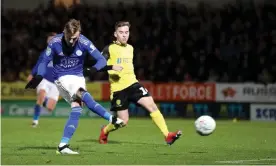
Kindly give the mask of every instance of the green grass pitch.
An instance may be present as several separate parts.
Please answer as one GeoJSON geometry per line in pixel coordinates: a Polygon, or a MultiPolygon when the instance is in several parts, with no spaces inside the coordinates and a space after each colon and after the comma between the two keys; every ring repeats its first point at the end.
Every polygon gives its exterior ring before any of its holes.
{"type": "Polygon", "coordinates": [[[197,164],[276,164],[276,123],[261,122],[239,121],[235,123],[231,121],[217,121],[217,129],[211,136],[202,137],[195,133],[194,129],[193,120],[177,119],[166,119],[170,130],[182,129],[184,135],[171,146],[165,145],[163,136],[149,118],[141,119],[131,118],[127,127],[115,132],[111,133],[109,139],[109,144],[104,145],[98,144],[99,130],[102,124],[106,123],[103,119],[92,119],[85,118],[80,120],[79,127],[70,143],[73,150],[79,151],[80,155],[74,156],[56,155],[55,151],[62,135],[63,129],[66,119],[64,118],[45,118],[41,117],[39,128],[30,128],[31,118],[2,118],[1,127],[2,125],[1,158],[2,164],[25,164],[40,165],[51,164],[59,165],[63,164],[78,165],[91,165],[95,164],[114,165],[122,164],[151,165],[197,164]]]}

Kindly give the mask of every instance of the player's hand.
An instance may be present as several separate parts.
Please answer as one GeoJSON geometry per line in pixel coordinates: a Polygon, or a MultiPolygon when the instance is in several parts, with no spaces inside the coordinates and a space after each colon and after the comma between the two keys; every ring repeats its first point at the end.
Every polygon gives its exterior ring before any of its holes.
{"type": "Polygon", "coordinates": [[[42,80],[44,78],[40,75],[37,75],[35,76],[29,81],[25,87],[25,89],[35,89],[39,84],[42,80]]]}
{"type": "Polygon", "coordinates": [[[123,67],[122,66],[114,65],[112,66],[112,70],[117,71],[122,71],[123,69],[123,67]]]}
{"type": "Polygon", "coordinates": [[[112,121],[111,122],[117,129],[117,127],[121,127],[125,126],[125,125],[122,119],[118,118],[116,117],[118,116],[112,116],[112,121]]]}
{"type": "Polygon", "coordinates": [[[32,80],[33,76],[30,74],[27,78],[27,80],[28,82],[32,80]]]}

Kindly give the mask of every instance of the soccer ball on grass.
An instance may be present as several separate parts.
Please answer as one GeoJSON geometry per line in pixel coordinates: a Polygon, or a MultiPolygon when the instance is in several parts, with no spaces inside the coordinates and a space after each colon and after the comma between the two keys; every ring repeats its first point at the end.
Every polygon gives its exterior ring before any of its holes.
{"type": "Polygon", "coordinates": [[[202,136],[207,136],[213,133],[216,127],[216,123],[214,119],[210,116],[206,115],[203,115],[196,119],[195,123],[195,127],[198,134],[202,136]]]}

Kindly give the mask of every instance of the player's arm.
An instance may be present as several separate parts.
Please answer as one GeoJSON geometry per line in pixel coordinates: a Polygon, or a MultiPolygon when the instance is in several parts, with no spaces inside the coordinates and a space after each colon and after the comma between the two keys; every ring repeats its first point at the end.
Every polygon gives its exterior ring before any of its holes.
{"type": "Polygon", "coordinates": [[[112,70],[118,71],[122,70],[122,67],[118,66],[110,65],[107,66],[107,61],[109,58],[109,53],[108,46],[106,47],[105,48],[101,54],[98,49],[91,43],[89,47],[88,46],[88,51],[91,56],[97,60],[97,62],[93,67],[86,69],[88,70],[92,73],[103,71],[112,70]],[[104,62],[104,63],[102,62],[103,60],[104,62]]]}
{"type": "MultiPolygon", "coordinates": [[[[104,47],[103,51],[101,53],[106,60],[108,60],[110,57],[109,49],[109,45],[105,47],[104,47]]],[[[113,65],[106,65],[105,67],[100,70],[100,71],[104,71],[111,70],[113,69],[113,65]]]]}
{"type": "Polygon", "coordinates": [[[35,89],[39,84],[42,80],[44,75],[45,75],[47,67],[47,64],[53,59],[53,55],[54,53],[52,48],[51,45],[48,45],[47,49],[41,55],[41,57],[40,62],[38,62],[36,75],[31,79],[25,87],[25,89],[35,89]]]}
{"type": "Polygon", "coordinates": [[[106,59],[105,59],[99,51],[93,44],[91,41],[90,44],[87,46],[86,47],[87,51],[89,54],[91,56],[97,61],[95,65],[90,68],[92,70],[99,71],[105,67],[107,63],[106,59]]]}
{"type": "Polygon", "coordinates": [[[27,80],[28,81],[32,80],[32,79],[37,73],[38,67],[42,59],[42,53],[41,53],[36,64],[35,65],[32,69],[31,72],[28,77],[27,80]]]}
{"type": "MultiPolygon", "coordinates": [[[[123,69],[121,66],[115,65],[108,65],[106,66],[102,69],[99,71],[105,71],[109,70],[120,71],[123,69]]],[[[105,58],[107,60],[110,58],[109,45],[105,47],[101,53],[102,53],[102,54],[105,58]]]]}
{"type": "MultiPolygon", "coordinates": [[[[97,71],[99,72],[111,70],[117,71],[121,71],[123,68],[121,66],[113,65],[106,65],[106,66],[99,70],[97,71]]],[[[109,48],[109,44],[108,46],[104,47],[103,51],[101,53],[103,57],[107,60],[110,58],[109,48]]],[[[92,71],[90,72],[96,72],[96,70],[90,69],[87,69],[92,71]]]]}
{"type": "Polygon", "coordinates": [[[51,45],[48,45],[47,49],[43,52],[41,56],[42,56],[41,62],[39,63],[37,71],[37,75],[44,77],[43,76],[45,75],[47,68],[48,63],[52,60],[53,60],[53,57],[54,53],[53,49],[51,45]]]}
{"type": "Polygon", "coordinates": [[[43,58],[43,53],[41,53],[39,57],[37,62],[33,68],[32,67],[31,75],[34,76],[37,74],[38,67],[41,62],[43,58]]]}

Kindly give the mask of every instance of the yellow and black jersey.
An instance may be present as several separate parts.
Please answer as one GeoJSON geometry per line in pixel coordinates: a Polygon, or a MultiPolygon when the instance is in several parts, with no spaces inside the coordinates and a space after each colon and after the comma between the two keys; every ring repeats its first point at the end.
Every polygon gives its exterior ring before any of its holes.
{"type": "Polygon", "coordinates": [[[124,45],[114,42],[113,43],[107,46],[103,49],[102,53],[105,57],[107,60],[107,66],[117,65],[123,67],[123,70],[119,72],[117,71],[112,70],[108,70],[109,79],[111,86],[111,94],[118,91],[125,89],[138,81],[136,78],[134,71],[133,59],[134,53],[133,55],[134,50],[132,46],[128,44],[124,45]]]}

